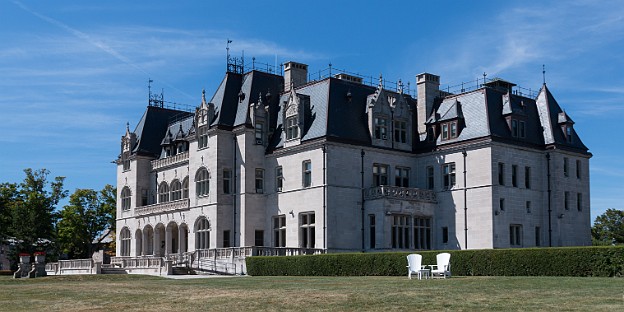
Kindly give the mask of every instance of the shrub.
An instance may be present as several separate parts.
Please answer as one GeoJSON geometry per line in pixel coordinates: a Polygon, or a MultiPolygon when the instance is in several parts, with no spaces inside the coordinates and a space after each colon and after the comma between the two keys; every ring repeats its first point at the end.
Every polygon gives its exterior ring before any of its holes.
{"type": "MultiPolygon", "coordinates": [[[[466,276],[624,276],[624,247],[576,247],[473,250],[461,250],[445,251],[451,253],[451,270],[453,275],[466,276]]],[[[380,252],[378,253],[343,253],[319,255],[276,257],[248,257],[246,261],[248,275],[340,276],[395,276],[406,275],[407,255],[413,252],[380,252]]],[[[435,255],[443,251],[417,251],[423,258],[423,264],[435,264],[435,255]]]]}

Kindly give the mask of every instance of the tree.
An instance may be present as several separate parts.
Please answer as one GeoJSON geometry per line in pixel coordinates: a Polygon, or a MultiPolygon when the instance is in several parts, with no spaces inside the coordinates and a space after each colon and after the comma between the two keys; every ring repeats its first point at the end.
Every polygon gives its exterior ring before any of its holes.
{"type": "Polygon", "coordinates": [[[13,207],[17,194],[17,185],[13,183],[1,183],[0,186],[0,244],[5,239],[10,236],[9,231],[11,224],[11,216],[13,207]]]}
{"type": "Polygon", "coordinates": [[[613,209],[607,209],[605,213],[597,217],[592,228],[592,236],[596,241],[611,243],[624,243],[624,211],[613,209]]]}
{"type": "Polygon", "coordinates": [[[55,232],[55,224],[57,220],[56,207],[61,199],[67,196],[67,191],[63,190],[64,177],[56,177],[53,182],[48,182],[47,178],[49,171],[45,169],[33,170],[29,168],[24,170],[26,177],[22,183],[17,187],[15,195],[10,206],[11,214],[10,226],[7,233],[18,241],[18,250],[31,253],[40,248],[38,245],[47,244],[54,240],[55,232]]]}
{"type": "Polygon", "coordinates": [[[116,204],[116,191],[111,185],[107,185],[99,192],[89,189],[78,189],[70,196],[69,205],[66,205],[60,213],[61,218],[57,225],[58,233],[58,241],[61,251],[66,254],[71,258],[88,258],[92,256],[94,243],[99,243],[112,231],[114,231],[116,204]]]}

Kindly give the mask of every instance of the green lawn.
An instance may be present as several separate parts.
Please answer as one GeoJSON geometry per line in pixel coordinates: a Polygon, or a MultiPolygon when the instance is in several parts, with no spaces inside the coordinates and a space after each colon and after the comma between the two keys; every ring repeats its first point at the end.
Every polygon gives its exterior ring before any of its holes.
{"type": "Polygon", "coordinates": [[[0,311],[191,311],[212,310],[236,312],[265,310],[280,311],[288,310],[295,311],[323,310],[330,311],[443,310],[580,310],[585,311],[624,310],[624,278],[540,277],[455,277],[445,280],[409,280],[405,277],[235,277],[177,280],[156,277],[129,275],[100,275],[96,276],[70,276],[15,280],[8,276],[0,276],[0,311]]]}

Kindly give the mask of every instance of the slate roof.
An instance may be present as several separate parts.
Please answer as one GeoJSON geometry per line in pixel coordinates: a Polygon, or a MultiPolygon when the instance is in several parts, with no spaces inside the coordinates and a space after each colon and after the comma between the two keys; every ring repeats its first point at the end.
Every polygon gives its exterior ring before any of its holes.
{"type": "MultiPolygon", "coordinates": [[[[162,141],[161,140],[161,145],[166,145],[181,141],[186,141],[191,134],[192,136],[191,130],[193,130],[194,120],[193,115],[189,114],[186,118],[170,123],[167,128],[164,132],[164,137],[162,141]]],[[[166,154],[165,150],[161,148],[159,152],[160,158],[165,158],[166,154]]]]}
{"type": "Polygon", "coordinates": [[[172,119],[187,116],[192,116],[192,113],[153,106],[148,106],[142,117],[136,127],[134,131],[137,137],[137,142],[132,151],[134,153],[141,155],[156,157],[161,154],[161,143],[172,119]]]}
{"type": "Polygon", "coordinates": [[[588,148],[583,143],[574,129],[572,129],[572,138],[571,143],[567,141],[559,124],[567,122],[574,123],[571,119],[561,108],[544,83],[541,89],[536,100],[537,105],[539,112],[539,117],[544,129],[543,134],[544,143],[548,145],[555,145],[587,152],[588,148]]]}

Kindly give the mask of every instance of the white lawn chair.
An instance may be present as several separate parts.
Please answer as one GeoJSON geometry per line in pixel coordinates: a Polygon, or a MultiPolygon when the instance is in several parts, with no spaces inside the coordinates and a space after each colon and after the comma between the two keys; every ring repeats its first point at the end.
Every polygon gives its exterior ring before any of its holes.
{"type": "Polygon", "coordinates": [[[431,268],[431,273],[432,277],[436,277],[436,276],[445,278],[449,277],[450,278],[451,276],[450,253],[441,253],[436,256],[436,260],[437,264],[435,265],[429,265],[431,268]]]}
{"type": "Polygon", "coordinates": [[[407,257],[408,264],[407,269],[408,267],[408,278],[411,279],[412,272],[413,273],[417,273],[418,275],[418,279],[421,280],[424,274],[425,278],[429,277],[428,276],[429,269],[427,269],[423,266],[422,265],[422,256],[418,254],[409,254],[407,257]]]}

